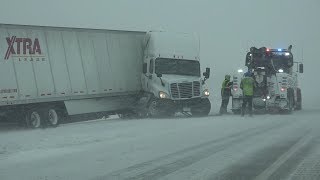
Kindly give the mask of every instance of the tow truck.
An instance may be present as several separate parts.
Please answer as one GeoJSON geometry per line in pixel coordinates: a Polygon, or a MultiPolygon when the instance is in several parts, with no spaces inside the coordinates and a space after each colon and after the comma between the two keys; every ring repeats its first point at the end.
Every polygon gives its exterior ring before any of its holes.
{"type": "MultiPolygon", "coordinates": [[[[274,112],[274,111],[281,112],[290,113],[294,110],[302,110],[302,100],[301,89],[298,82],[298,74],[303,72],[303,62],[294,62],[292,51],[292,44],[286,49],[274,49],[263,47],[259,48],[251,47],[249,52],[246,55],[245,64],[255,81],[255,85],[253,99],[253,108],[255,111],[274,112]]],[[[243,77],[243,70],[238,70],[237,74],[234,74],[232,79],[233,85],[231,92],[232,96],[232,112],[238,115],[241,111],[243,93],[240,87],[241,80],[243,77]]]]}

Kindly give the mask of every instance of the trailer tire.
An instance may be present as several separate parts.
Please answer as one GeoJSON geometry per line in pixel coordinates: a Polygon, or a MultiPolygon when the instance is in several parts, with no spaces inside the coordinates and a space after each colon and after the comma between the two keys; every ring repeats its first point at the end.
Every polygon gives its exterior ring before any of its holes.
{"type": "Polygon", "coordinates": [[[32,111],[28,111],[25,116],[26,116],[26,123],[28,128],[36,129],[42,127],[44,127],[44,120],[43,116],[44,118],[42,111],[36,110],[30,110],[32,111]]]}
{"type": "Polygon", "coordinates": [[[54,109],[53,108],[49,108],[46,112],[46,114],[47,124],[51,127],[57,127],[59,125],[60,121],[61,118],[59,113],[54,109]]]}

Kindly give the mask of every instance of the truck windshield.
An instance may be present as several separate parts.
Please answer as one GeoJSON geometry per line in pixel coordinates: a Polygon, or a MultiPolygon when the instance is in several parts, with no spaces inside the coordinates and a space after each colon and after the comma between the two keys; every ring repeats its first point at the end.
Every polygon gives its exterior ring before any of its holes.
{"type": "Polygon", "coordinates": [[[281,69],[285,72],[288,73],[288,72],[293,65],[293,57],[291,53],[287,52],[273,52],[268,56],[271,58],[271,62],[272,66],[276,72],[277,71],[280,69],[281,69]]]}
{"type": "Polygon", "coordinates": [[[264,67],[272,69],[274,69],[275,72],[278,72],[279,69],[281,69],[285,72],[288,72],[293,65],[293,57],[291,53],[287,52],[270,52],[265,54],[261,53],[254,53],[253,56],[253,63],[251,64],[247,64],[254,68],[257,67],[264,67]]]}
{"type": "Polygon", "coordinates": [[[278,58],[272,58],[271,60],[274,70],[277,71],[280,69],[281,69],[285,72],[288,73],[293,64],[291,63],[293,62],[288,59],[278,58]]]}
{"type": "Polygon", "coordinates": [[[174,59],[166,58],[157,58],[155,62],[155,70],[156,74],[174,74],[181,75],[196,76],[200,76],[200,65],[199,61],[191,60],[174,59]]]}

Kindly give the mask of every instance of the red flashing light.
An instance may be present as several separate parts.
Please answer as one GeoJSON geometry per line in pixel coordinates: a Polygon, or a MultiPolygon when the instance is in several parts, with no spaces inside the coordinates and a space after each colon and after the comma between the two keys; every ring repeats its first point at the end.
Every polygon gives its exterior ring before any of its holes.
{"type": "Polygon", "coordinates": [[[270,50],[271,49],[267,48],[266,51],[269,52],[270,50]]]}
{"type": "Polygon", "coordinates": [[[282,92],[286,91],[286,89],[287,88],[283,87],[279,90],[282,92]]]}

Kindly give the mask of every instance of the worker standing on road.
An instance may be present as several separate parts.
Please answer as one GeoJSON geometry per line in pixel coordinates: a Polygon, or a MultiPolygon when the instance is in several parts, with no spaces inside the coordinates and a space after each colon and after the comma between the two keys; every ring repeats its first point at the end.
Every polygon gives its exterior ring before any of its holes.
{"type": "Polygon", "coordinates": [[[225,78],[222,84],[221,93],[222,101],[220,109],[220,115],[227,113],[227,108],[229,101],[229,99],[231,95],[231,90],[232,82],[230,82],[230,75],[225,75],[225,78]]]}
{"type": "Polygon", "coordinates": [[[252,79],[252,74],[251,72],[247,72],[243,75],[245,76],[241,81],[240,88],[242,89],[243,93],[243,102],[242,107],[241,116],[244,116],[246,109],[246,108],[248,104],[249,111],[249,115],[252,116],[252,110],[253,92],[254,92],[255,84],[253,77],[252,79]]]}

